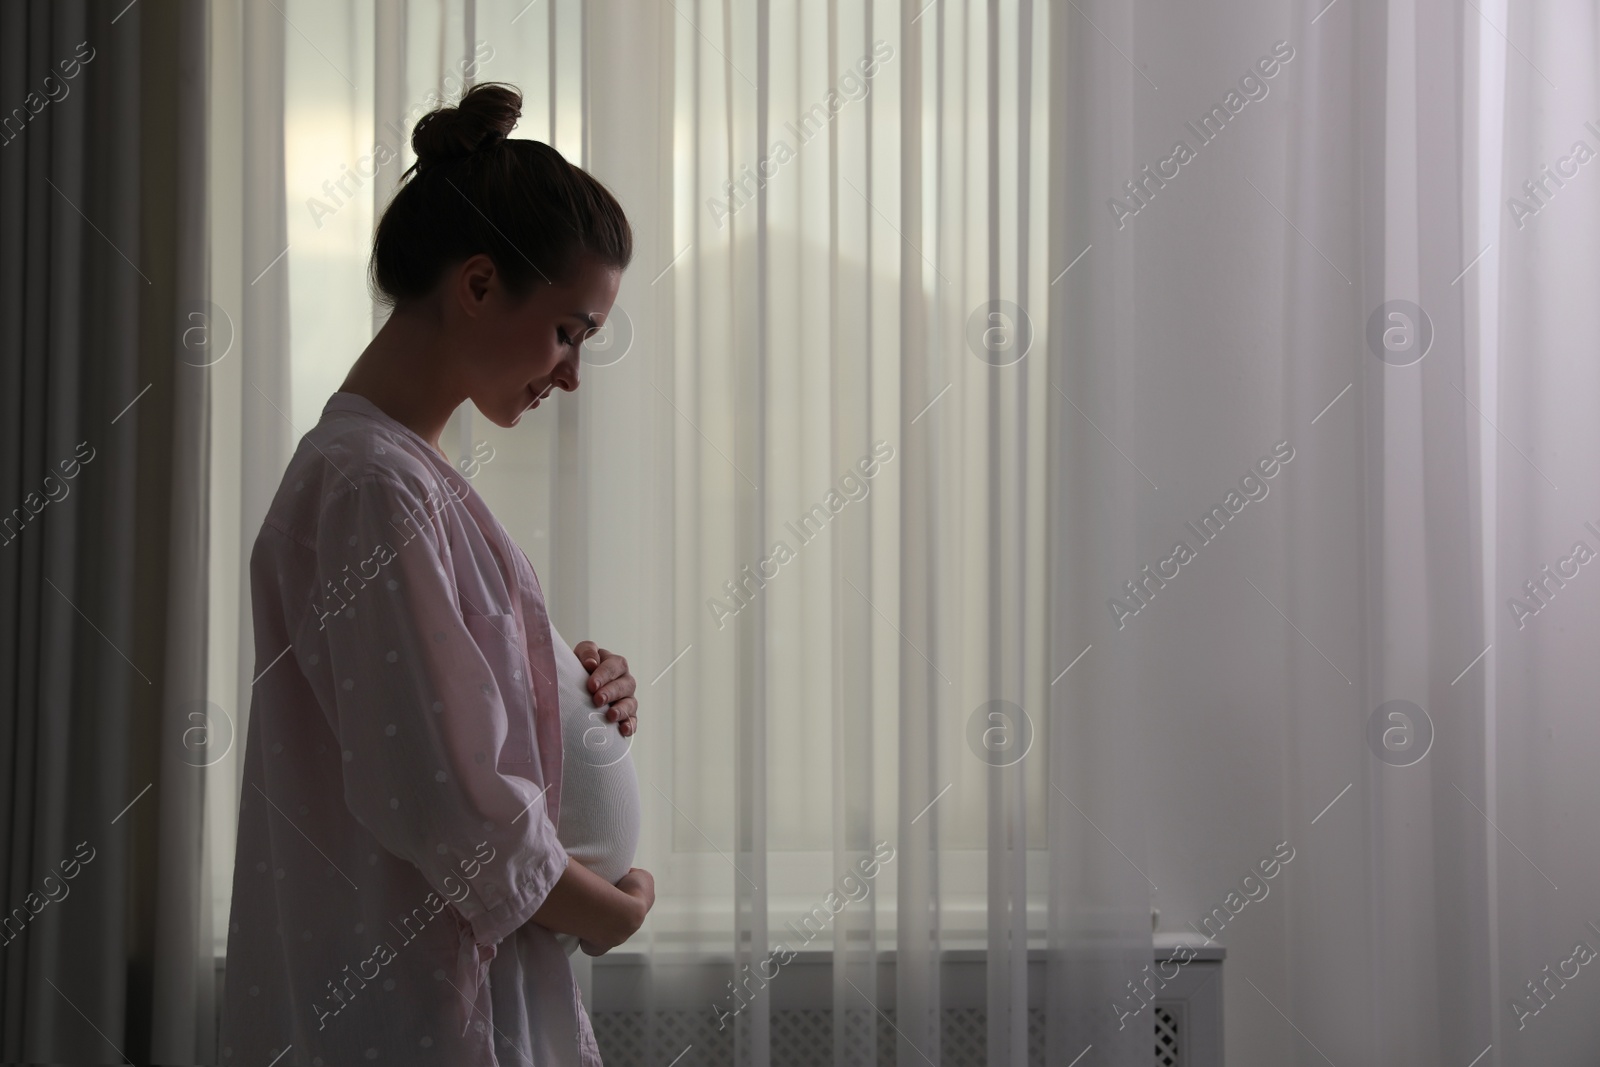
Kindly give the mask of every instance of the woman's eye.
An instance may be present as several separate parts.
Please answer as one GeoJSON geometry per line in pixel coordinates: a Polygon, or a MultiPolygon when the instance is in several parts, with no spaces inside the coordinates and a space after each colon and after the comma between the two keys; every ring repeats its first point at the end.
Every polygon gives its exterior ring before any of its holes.
{"type": "Polygon", "coordinates": [[[572,341],[566,331],[562,328],[558,327],[557,332],[560,342],[564,345],[571,345],[572,341]]]}

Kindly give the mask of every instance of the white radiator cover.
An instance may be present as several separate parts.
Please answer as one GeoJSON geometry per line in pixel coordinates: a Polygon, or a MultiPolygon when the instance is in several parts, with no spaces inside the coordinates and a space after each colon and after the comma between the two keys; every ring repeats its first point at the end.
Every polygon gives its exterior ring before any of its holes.
{"type": "MultiPolygon", "coordinates": [[[[735,1056],[733,1026],[719,1032],[711,1006],[726,989],[729,963],[712,961],[654,970],[656,1004],[647,1005],[642,957],[613,954],[593,961],[592,979],[585,983],[585,997],[601,1052],[608,1067],[660,1067],[692,1047],[683,1062],[705,1067],[730,1067],[746,1058],[735,1056]]],[[[1196,954],[1161,991],[1141,1023],[1151,1027],[1153,1067],[1222,1067],[1222,966],[1225,950],[1214,945],[1190,950],[1196,954]]],[[[802,953],[784,968],[784,982],[773,984],[772,1067],[806,1067],[832,1063],[831,953],[802,953]]],[[[941,978],[943,1001],[941,1067],[984,1067],[986,1047],[984,955],[980,949],[946,951],[941,978]]],[[[862,1050],[861,1063],[875,1062],[866,1050],[876,1047],[876,1064],[895,1064],[894,1008],[880,1014],[865,1006],[845,1021],[852,1035],[848,1048],[862,1050]]],[[[1034,1003],[1028,1010],[1029,1064],[1045,1067],[1046,1018],[1043,1007],[1034,1003]]],[[[1153,961],[1166,962],[1183,940],[1175,935],[1156,935],[1153,961]]],[[[893,952],[880,953],[879,989],[893,989],[893,952]]],[[[1030,989],[1043,989],[1044,953],[1030,953],[1030,989]]]]}

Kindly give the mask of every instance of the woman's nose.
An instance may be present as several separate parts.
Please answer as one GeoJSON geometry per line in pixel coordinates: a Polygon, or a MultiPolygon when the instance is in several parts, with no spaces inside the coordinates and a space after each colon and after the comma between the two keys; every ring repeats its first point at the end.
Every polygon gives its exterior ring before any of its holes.
{"type": "Polygon", "coordinates": [[[559,366],[554,380],[557,386],[569,392],[576,390],[580,384],[579,371],[581,359],[578,355],[574,355],[559,366]]]}

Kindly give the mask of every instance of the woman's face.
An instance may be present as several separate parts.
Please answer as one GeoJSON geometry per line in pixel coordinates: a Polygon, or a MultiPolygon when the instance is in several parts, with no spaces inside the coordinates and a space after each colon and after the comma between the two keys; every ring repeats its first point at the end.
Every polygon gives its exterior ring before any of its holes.
{"type": "Polygon", "coordinates": [[[581,344],[604,323],[610,312],[620,284],[620,271],[585,253],[569,282],[554,285],[539,281],[528,295],[519,301],[508,294],[491,259],[476,255],[461,266],[465,387],[469,397],[484,417],[500,427],[514,427],[523,415],[556,388],[572,391],[578,387],[581,344]]]}

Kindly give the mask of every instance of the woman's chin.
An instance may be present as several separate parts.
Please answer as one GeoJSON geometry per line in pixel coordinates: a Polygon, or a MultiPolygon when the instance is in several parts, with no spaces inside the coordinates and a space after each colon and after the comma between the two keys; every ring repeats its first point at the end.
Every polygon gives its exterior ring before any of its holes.
{"type": "Polygon", "coordinates": [[[489,421],[502,428],[508,429],[517,426],[521,420],[531,412],[537,404],[530,404],[525,397],[514,404],[502,407],[493,415],[486,415],[489,421]]]}

